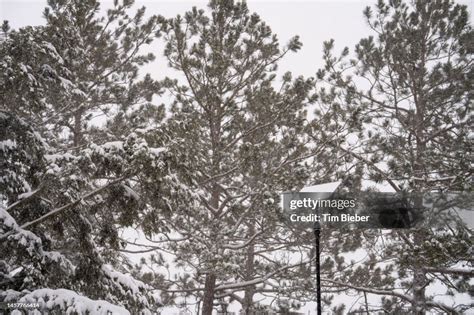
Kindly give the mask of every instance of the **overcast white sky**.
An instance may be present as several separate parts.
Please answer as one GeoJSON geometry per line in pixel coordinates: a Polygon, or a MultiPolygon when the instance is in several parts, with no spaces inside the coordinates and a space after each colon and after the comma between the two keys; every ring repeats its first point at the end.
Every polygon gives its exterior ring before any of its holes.
{"type": "MultiPolygon", "coordinates": [[[[278,36],[283,45],[294,35],[299,35],[303,44],[302,50],[297,53],[287,56],[280,64],[280,72],[292,71],[296,75],[313,76],[318,68],[322,65],[322,42],[333,37],[336,41],[336,48],[341,49],[345,46],[352,48],[361,37],[367,36],[370,32],[362,15],[363,9],[368,5],[373,4],[377,1],[359,0],[330,1],[310,0],[303,1],[277,0],[248,0],[248,5],[251,11],[256,11],[278,36]]],[[[36,25],[43,24],[42,12],[46,4],[46,0],[0,0],[0,20],[9,20],[11,27],[16,28],[27,25],[36,25]]],[[[192,6],[205,7],[208,1],[170,0],[136,0],[135,7],[146,6],[148,14],[160,14],[166,17],[171,17],[189,10],[192,6]]],[[[160,43],[155,43],[152,48],[158,60],[144,70],[151,73],[156,80],[169,74],[166,64],[161,58],[162,50],[160,43]]],[[[471,14],[474,6],[474,0],[468,1],[457,1],[468,5],[471,14]]],[[[112,4],[111,0],[102,1],[105,7],[112,4]]]]}

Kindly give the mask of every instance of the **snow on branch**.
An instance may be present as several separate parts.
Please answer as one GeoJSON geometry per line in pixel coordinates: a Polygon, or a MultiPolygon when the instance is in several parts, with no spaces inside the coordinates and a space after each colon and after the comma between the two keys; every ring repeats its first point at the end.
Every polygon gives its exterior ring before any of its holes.
{"type": "Polygon", "coordinates": [[[278,269],[262,277],[257,278],[247,281],[240,282],[234,283],[221,284],[215,288],[216,291],[227,290],[231,289],[242,288],[262,283],[266,281],[272,277],[286,270],[303,265],[307,264],[314,260],[314,258],[304,261],[298,263],[285,266],[278,269]]]}
{"type": "Polygon", "coordinates": [[[253,242],[255,238],[263,234],[264,233],[263,229],[262,231],[256,233],[243,243],[239,244],[235,244],[223,245],[223,248],[234,250],[238,250],[246,247],[253,242]]]}
{"type": "Polygon", "coordinates": [[[7,211],[9,211],[23,203],[28,201],[32,198],[36,196],[42,190],[43,186],[38,187],[36,190],[21,194],[18,196],[18,200],[9,206],[8,205],[7,211]]]}
{"type": "Polygon", "coordinates": [[[74,201],[63,206],[57,208],[34,220],[26,223],[20,227],[24,229],[28,227],[39,223],[42,222],[51,216],[68,209],[78,204],[82,201],[91,197],[97,194],[115,184],[125,179],[127,177],[120,177],[116,179],[103,186],[96,189],[86,194],[74,201]]]}
{"type": "Polygon", "coordinates": [[[136,279],[130,274],[124,274],[115,270],[114,271],[110,265],[103,265],[102,270],[107,276],[109,278],[114,281],[117,285],[116,287],[121,291],[120,293],[126,296],[127,295],[136,296],[152,290],[150,286],[136,279]]]}
{"type": "MultiPolygon", "coordinates": [[[[320,279],[323,281],[329,282],[340,286],[356,290],[357,291],[375,294],[377,295],[392,296],[397,297],[414,305],[415,301],[411,296],[398,292],[392,290],[384,289],[377,289],[371,288],[352,285],[351,284],[329,279],[320,279]]],[[[457,314],[458,312],[453,308],[443,303],[432,301],[426,301],[423,303],[427,306],[440,309],[450,314],[457,314]]]]}
{"type": "Polygon", "coordinates": [[[114,291],[113,296],[110,296],[110,301],[121,304],[125,301],[130,301],[123,305],[133,307],[134,311],[138,311],[142,314],[152,314],[149,312],[158,305],[161,305],[161,291],[153,288],[153,287],[137,279],[131,273],[123,273],[116,270],[110,265],[106,264],[102,265],[101,269],[106,278],[111,291],[114,291]]]}
{"type": "Polygon", "coordinates": [[[449,268],[447,268],[427,267],[422,268],[427,272],[436,273],[447,274],[460,275],[464,275],[474,277],[474,270],[472,269],[449,268]]]}
{"type": "Polygon", "coordinates": [[[31,257],[36,255],[47,261],[54,262],[58,264],[62,267],[68,270],[73,270],[73,265],[69,260],[59,253],[54,251],[44,251],[42,241],[39,237],[30,231],[26,230],[19,226],[14,218],[9,214],[7,210],[0,206],[0,240],[6,239],[7,242],[13,242],[23,248],[31,257]]]}

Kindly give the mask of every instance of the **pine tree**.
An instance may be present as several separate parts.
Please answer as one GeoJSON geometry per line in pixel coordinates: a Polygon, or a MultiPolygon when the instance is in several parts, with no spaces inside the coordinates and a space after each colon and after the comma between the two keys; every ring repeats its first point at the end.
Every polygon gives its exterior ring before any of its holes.
{"type": "MultiPolygon", "coordinates": [[[[472,142],[469,138],[472,104],[472,38],[473,34],[466,7],[447,0],[434,1],[414,1],[408,4],[403,1],[378,2],[373,11],[369,6],[363,13],[375,35],[360,40],[355,49],[355,58],[348,60],[349,51],[346,47],[339,58],[333,55],[334,40],[326,42],[324,50],[325,68],[318,71],[318,78],[332,88],[328,94],[346,111],[353,129],[359,140],[357,144],[350,146],[333,143],[335,147],[353,157],[356,163],[363,165],[373,180],[389,182],[395,190],[405,190],[422,196],[434,190],[462,192],[471,190],[472,168],[470,164],[472,153],[472,142]]],[[[383,301],[388,310],[407,311],[407,303],[414,314],[422,314],[432,308],[451,313],[464,312],[464,306],[452,307],[436,302],[425,294],[425,288],[441,275],[448,291],[466,292],[466,278],[459,279],[457,270],[452,267],[461,261],[472,267],[472,262],[467,253],[471,243],[469,233],[460,222],[456,222],[446,216],[447,223],[457,227],[449,230],[446,226],[438,229],[392,232],[383,260],[393,259],[403,287],[409,291],[410,295],[399,294],[369,282],[361,283],[357,290],[389,296],[383,301]],[[449,279],[458,279],[455,286],[449,279]]],[[[467,277],[473,273],[467,270],[460,273],[467,277]]],[[[394,283],[395,279],[387,277],[387,281],[394,283]]]]}
{"type": "MultiPolygon", "coordinates": [[[[120,253],[122,245],[117,235],[120,228],[132,225],[138,219],[146,201],[135,193],[133,188],[138,179],[150,181],[163,177],[168,170],[161,149],[150,148],[145,135],[152,126],[146,126],[147,116],[159,121],[163,116],[163,109],[151,104],[153,95],[159,92],[159,85],[147,75],[139,79],[138,67],[154,59],[152,54],[141,56],[138,50],[158,35],[159,19],[156,15],[143,23],[144,8],[140,9],[134,17],[127,13],[133,1],[114,2],[114,8],[108,11],[105,17],[99,16],[99,3],[95,1],[49,1],[49,8],[45,10],[46,25],[5,31],[7,35],[0,45],[3,58],[0,63],[1,147],[1,223],[2,253],[10,253],[2,261],[1,280],[2,300],[50,300],[51,310],[64,311],[71,296],[75,296],[74,312],[80,313],[81,307],[94,312],[92,299],[106,300],[112,304],[103,304],[103,308],[114,311],[113,304],[121,305],[133,313],[154,311],[157,305],[153,288],[127,274],[127,261],[120,253]],[[103,126],[93,126],[88,122],[97,114],[107,115],[108,122],[103,126]],[[49,275],[51,267],[58,270],[58,276],[49,275]]],[[[120,308],[120,313],[128,313],[124,308],[120,308]]]]}
{"type": "MultiPolygon", "coordinates": [[[[281,83],[276,80],[277,62],[291,51],[296,51],[302,46],[297,37],[293,38],[286,47],[280,48],[277,38],[257,14],[250,14],[245,3],[229,1],[210,1],[209,14],[195,8],[185,14],[169,20],[164,28],[165,54],[170,66],[181,74],[183,79],[167,79],[163,84],[174,97],[169,116],[156,146],[165,146],[179,162],[172,178],[187,185],[186,190],[195,193],[183,195],[174,190],[159,195],[162,209],[151,210],[144,222],[145,231],[150,239],[158,244],[167,244],[166,251],[175,254],[176,266],[194,270],[167,281],[171,287],[165,290],[171,294],[195,295],[202,304],[202,314],[211,314],[216,300],[223,305],[233,300],[239,301],[248,312],[255,307],[253,297],[260,292],[274,292],[282,297],[295,297],[304,285],[296,280],[297,271],[311,262],[309,254],[312,242],[307,234],[305,243],[284,229],[279,212],[279,192],[300,188],[309,180],[312,167],[307,160],[324,150],[320,147],[313,149],[304,146],[309,140],[304,131],[307,127],[305,107],[314,101],[312,93],[313,79],[292,78],[290,73],[283,76],[281,83]],[[167,228],[174,233],[170,236],[159,238],[159,234],[167,228]],[[298,253],[298,263],[290,259],[290,252],[298,253]],[[245,292],[244,300],[234,293],[245,292]]],[[[310,283],[305,273],[306,284],[310,283]]]]}

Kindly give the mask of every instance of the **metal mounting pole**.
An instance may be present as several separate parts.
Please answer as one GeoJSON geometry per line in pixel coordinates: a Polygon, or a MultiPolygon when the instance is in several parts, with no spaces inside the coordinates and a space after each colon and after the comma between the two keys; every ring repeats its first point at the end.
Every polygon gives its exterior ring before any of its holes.
{"type": "Polygon", "coordinates": [[[320,315],[322,314],[321,309],[321,285],[320,280],[321,282],[320,275],[320,230],[321,230],[319,222],[315,222],[314,227],[315,241],[316,249],[315,247],[316,255],[316,277],[317,299],[317,314],[320,315]]]}

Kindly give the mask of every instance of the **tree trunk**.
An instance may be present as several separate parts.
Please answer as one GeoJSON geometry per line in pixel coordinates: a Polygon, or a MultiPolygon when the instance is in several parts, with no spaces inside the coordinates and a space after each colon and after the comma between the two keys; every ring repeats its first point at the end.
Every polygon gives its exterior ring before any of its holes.
{"type": "Polygon", "coordinates": [[[214,292],[216,284],[216,276],[214,273],[210,273],[206,275],[206,277],[204,291],[203,304],[203,308],[202,315],[212,315],[214,299],[214,292]]]}
{"type": "MultiPolygon", "coordinates": [[[[245,280],[251,280],[253,276],[254,270],[254,246],[253,242],[248,246],[247,251],[245,269],[245,280]]],[[[246,315],[250,315],[254,314],[253,309],[253,296],[255,292],[255,288],[253,286],[249,286],[245,288],[245,293],[242,306],[244,311],[246,315]]],[[[251,223],[249,227],[249,237],[252,237],[255,233],[255,228],[254,223],[251,223]]]]}
{"type": "Polygon", "coordinates": [[[74,115],[74,121],[73,142],[73,146],[75,147],[79,146],[82,141],[82,110],[78,110],[74,115]]]}
{"type": "MultiPolygon", "coordinates": [[[[427,284],[426,272],[423,269],[424,261],[417,259],[420,257],[415,257],[416,260],[413,267],[413,298],[414,302],[412,308],[413,314],[418,315],[424,315],[425,313],[426,296],[425,295],[425,288],[427,284]]],[[[414,244],[421,244],[425,241],[426,237],[423,231],[418,230],[414,232],[414,244]]],[[[420,193],[420,195],[415,197],[415,207],[420,208],[423,203],[423,197],[420,193]]]]}
{"type": "Polygon", "coordinates": [[[414,272],[413,281],[413,293],[414,301],[413,310],[413,314],[420,315],[424,315],[425,313],[424,308],[425,310],[425,290],[426,276],[424,272],[419,268],[415,268],[414,272]]]}
{"type": "MultiPolygon", "coordinates": [[[[212,269],[210,269],[209,273],[206,274],[205,284],[204,288],[203,305],[202,315],[212,315],[214,300],[214,296],[216,284],[217,279],[216,274],[213,273],[212,269]]],[[[217,185],[214,185],[211,194],[211,198],[210,203],[216,210],[219,206],[219,189],[217,185]]],[[[216,239],[217,235],[218,235],[217,231],[212,231],[211,234],[212,239],[216,239]]]]}
{"type": "MultiPolygon", "coordinates": [[[[423,85],[420,81],[419,86],[414,86],[414,90],[420,93],[414,93],[416,108],[416,112],[413,127],[415,131],[416,141],[416,151],[414,165],[413,169],[415,177],[423,178],[427,176],[424,163],[426,151],[424,123],[425,115],[425,109],[423,96],[418,88],[423,85]]],[[[427,282],[426,274],[423,269],[424,262],[416,258],[413,268],[413,298],[414,302],[412,306],[412,313],[418,315],[424,315],[426,299],[425,294],[426,280],[427,282]]],[[[423,182],[416,182],[414,186],[415,200],[415,208],[422,208],[423,204],[423,195],[426,187],[425,187],[423,182]]],[[[423,244],[426,238],[426,236],[423,231],[417,231],[414,232],[414,245],[423,244]]]]}

